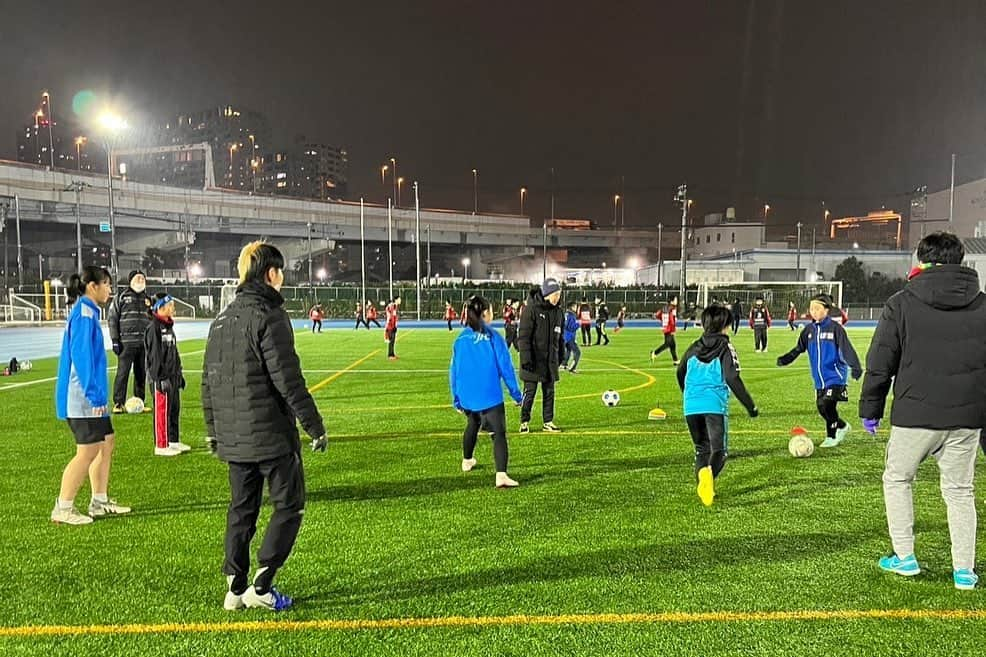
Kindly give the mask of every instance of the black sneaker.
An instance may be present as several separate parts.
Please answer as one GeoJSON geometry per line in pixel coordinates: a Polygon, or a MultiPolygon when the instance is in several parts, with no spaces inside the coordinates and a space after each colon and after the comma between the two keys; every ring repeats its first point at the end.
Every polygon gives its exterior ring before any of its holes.
{"type": "Polygon", "coordinates": [[[123,406],[119,404],[115,404],[112,409],[112,413],[115,414],[122,414],[126,413],[126,411],[123,406]]]}
{"type": "Polygon", "coordinates": [[[563,431],[552,422],[546,422],[543,426],[543,431],[550,433],[558,433],[563,431]]]}
{"type": "Polygon", "coordinates": [[[523,434],[529,433],[530,430],[528,422],[522,422],[519,429],[519,433],[525,433],[523,434]]]}

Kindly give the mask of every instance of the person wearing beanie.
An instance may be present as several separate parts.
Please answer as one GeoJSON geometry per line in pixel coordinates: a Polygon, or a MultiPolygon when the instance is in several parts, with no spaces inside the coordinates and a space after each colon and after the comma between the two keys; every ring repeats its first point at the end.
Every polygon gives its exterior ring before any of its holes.
{"type": "MultiPolygon", "coordinates": [[[[115,297],[109,308],[108,323],[113,352],[118,358],[118,364],[113,391],[113,414],[125,413],[124,407],[131,368],[134,374],[133,395],[143,401],[145,394],[145,357],[144,336],[151,321],[150,310],[152,303],[146,291],[146,278],[141,270],[132,270],[127,277],[128,286],[115,297]]],[[[150,407],[146,407],[145,411],[150,412],[150,407]]]]}
{"type": "Polygon", "coordinates": [[[518,331],[517,346],[520,356],[520,378],[525,382],[521,414],[520,433],[528,433],[532,409],[539,382],[542,390],[542,409],[543,431],[556,434],[562,430],[553,423],[554,413],[555,383],[559,378],[559,367],[564,358],[563,328],[564,318],[559,302],[561,297],[561,287],[557,280],[549,277],[541,285],[531,290],[525,311],[521,314],[518,331]]]}
{"type": "Polygon", "coordinates": [[[166,293],[157,293],[154,298],[151,308],[152,319],[145,334],[146,370],[152,386],[154,420],[155,456],[175,456],[191,450],[190,446],[181,442],[179,437],[180,393],[186,386],[174,328],[174,313],[175,305],[173,297],[166,293]]]}
{"type": "Polygon", "coordinates": [[[772,319],[769,310],[766,306],[762,297],[758,297],[755,301],[754,305],[749,314],[749,322],[750,328],[754,330],[755,344],[755,352],[766,353],[767,349],[768,331],[772,323],[772,319]]]}

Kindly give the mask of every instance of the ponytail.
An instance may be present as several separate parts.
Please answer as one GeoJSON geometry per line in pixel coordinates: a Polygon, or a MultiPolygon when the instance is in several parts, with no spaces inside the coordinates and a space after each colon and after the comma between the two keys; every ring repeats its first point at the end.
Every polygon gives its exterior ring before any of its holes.
{"type": "Polygon", "coordinates": [[[490,302],[482,296],[475,295],[470,298],[465,307],[465,322],[467,326],[477,333],[484,331],[484,325],[482,317],[485,312],[491,308],[490,302]]]}
{"type": "Polygon", "coordinates": [[[74,303],[80,297],[85,295],[88,284],[93,283],[98,285],[113,279],[107,268],[90,265],[83,268],[81,274],[72,274],[66,287],[66,292],[69,304],[74,303]]]}

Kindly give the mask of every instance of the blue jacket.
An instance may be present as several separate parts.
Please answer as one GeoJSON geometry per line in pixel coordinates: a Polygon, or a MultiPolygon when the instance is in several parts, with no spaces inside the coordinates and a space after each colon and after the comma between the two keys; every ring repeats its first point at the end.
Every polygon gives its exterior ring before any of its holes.
{"type": "Polygon", "coordinates": [[[449,380],[454,408],[458,410],[483,411],[499,405],[504,401],[501,380],[505,383],[514,401],[518,402],[522,400],[509,350],[504,338],[497,332],[485,327],[483,331],[478,333],[467,327],[460,334],[454,342],[449,374],[449,380]]]}
{"type": "Polygon", "coordinates": [[[109,393],[107,361],[103,335],[100,323],[100,308],[93,302],[83,295],[73,306],[67,320],[59,361],[56,388],[56,414],[59,419],[94,417],[92,409],[107,406],[109,393]]]}
{"type": "Polygon", "coordinates": [[[575,340],[575,336],[579,329],[579,321],[575,311],[567,310],[565,322],[563,329],[563,341],[566,343],[575,340]]]}
{"type": "Polygon", "coordinates": [[[723,334],[704,334],[701,338],[690,346],[681,360],[677,370],[678,383],[683,392],[684,415],[711,414],[728,416],[729,395],[730,389],[752,416],[755,405],[740,376],[740,367],[736,353],[727,336],[723,334]]]}
{"type": "Polygon", "coordinates": [[[810,363],[810,368],[816,390],[821,390],[835,386],[847,386],[850,370],[854,379],[859,379],[862,374],[861,364],[844,328],[828,316],[819,322],[812,322],[804,327],[794,348],[777,359],[777,366],[785,366],[791,363],[802,353],[807,351],[810,363]]]}

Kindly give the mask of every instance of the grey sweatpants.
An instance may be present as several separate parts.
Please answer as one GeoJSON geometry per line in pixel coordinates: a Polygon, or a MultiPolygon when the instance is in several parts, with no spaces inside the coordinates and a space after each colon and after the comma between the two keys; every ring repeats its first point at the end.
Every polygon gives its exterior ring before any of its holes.
{"type": "Polygon", "coordinates": [[[975,564],[975,544],[977,519],[973,489],[974,470],[980,429],[935,430],[892,426],[886,450],[886,463],[883,478],[884,497],[889,531],[895,553],[902,558],[914,553],[914,517],[912,497],[912,483],[919,466],[929,455],[935,458],[939,466],[941,495],[946,503],[954,569],[973,569],[975,564]]]}

